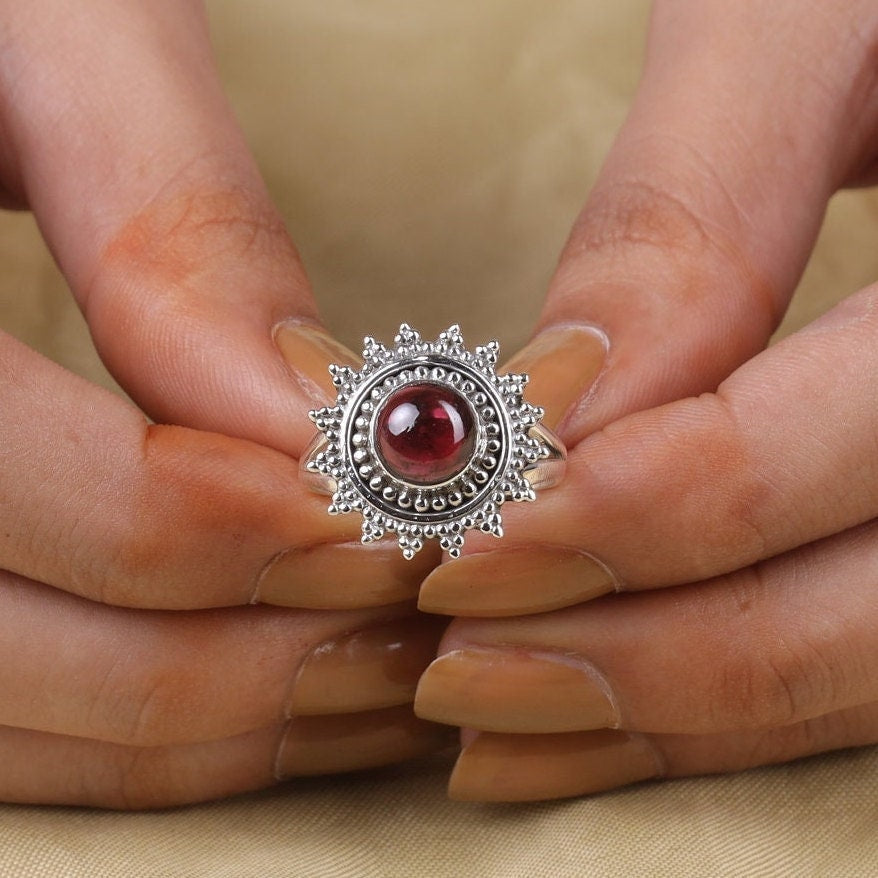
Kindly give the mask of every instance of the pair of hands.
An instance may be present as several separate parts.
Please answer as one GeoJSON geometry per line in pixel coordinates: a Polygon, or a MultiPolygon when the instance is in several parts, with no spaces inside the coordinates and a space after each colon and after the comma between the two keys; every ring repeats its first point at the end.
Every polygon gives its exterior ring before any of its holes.
{"type": "Polygon", "coordinates": [[[878,70],[874,65],[878,7],[867,2],[758,4],[659,0],[653,16],[646,69],[636,100],[562,256],[534,341],[511,365],[532,374],[531,392],[571,448],[567,479],[532,505],[504,508],[505,540],[469,536],[465,558],[438,567],[434,548],[405,563],[392,540],[361,547],[355,517],[327,517],[324,500],[299,487],[296,462],[312,433],[305,412],[329,396],[327,364],[349,356],[321,329],[301,266],[220,91],[200,3],[179,0],[4,3],[0,87],[0,174],[7,203],[32,209],[85,314],[101,356],[139,409],[56,367],[10,338],[3,339],[0,589],[0,799],[149,808],[255,789],[287,776],[367,767],[431,751],[447,740],[447,728],[414,717],[410,704],[419,678],[417,714],[467,729],[451,789],[456,797],[503,800],[578,794],[645,778],[730,770],[878,740],[876,618],[878,466],[875,462],[878,291],[865,289],[797,335],[764,352],[806,261],[829,197],[841,186],[870,181],[878,151],[878,70]],[[442,637],[443,619],[413,613],[417,594],[424,610],[456,617],[442,637]]]}

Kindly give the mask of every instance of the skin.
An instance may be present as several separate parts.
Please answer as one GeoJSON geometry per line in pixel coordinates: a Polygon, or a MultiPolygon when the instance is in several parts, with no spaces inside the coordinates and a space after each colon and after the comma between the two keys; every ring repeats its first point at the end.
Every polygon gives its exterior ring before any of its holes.
{"type": "MultiPolygon", "coordinates": [[[[136,808],[179,804],[266,786],[287,775],[353,768],[403,758],[436,747],[435,729],[392,707],[407,699],[398,668],[383,698],[381,650],[399,644],[398,625],[383,645],[366,636],[376,693],[358,685],[358,715],[346,718],[343,704],[326,705],[326,717],[288,718],[293,683],[314,648],[411,615],[415,584],[406,593],[395,580],[381,591],[381,564],[374,565],[369,605],[342,610],[251,606],[266,571],[299,550],[317,554],[338,579],[383,557],[350,548],[358,538],[357,522],[327,517],[325,501],[298,488],[297,459],[313,431],[305,412],[328,399],[325,378],[333,344],[323,335],[298,256],[268,195],[220,88],[211,57],[204,10],[195,0],[37,0],[25,3],[0,1],[0,184],[5,205],[31,209],[87,320],[99,353],[135,404],[90,385],[7,336],[0,337],[0,498],[0,765],[0,800],[136,808]],[[290,363],[280,351],[280,326],[311,325],[325,341],[290,363]]],[[[284,604],[283,583],[274,578],[273,602],[284,604]]],[[[418,643],[439,634],[420,628],[418,643]]]]}
{"type": "MultiPolygon", "coordinates": [[[[656,757],[648,773],[669,776],[731,771],[826,750],[878,742],[878,599],[878,495],[876,370],[878,366],[878,287],[867,287],[794,336],[765,351],[806,263],[829,198],[841,187],[873,183],[878,155],[878,6],[870,2],[741,2],[658,0],[653,11],[644,76],[633,106],[571,236],[546,301],[538,333],[571,323],[595,325],[607,335],[610,350],[598,380],[575,401],[558,426],[571,450],[567,480],[530,508],[503,510],[508,544],[575,549],[603,562],[621,593],[531,617],[456,619],[442,643],[441,654],[473,648],[494,669],[525,655],[575,664],[611,694],[617,727],[650,746],[656,757]]],[[[536,744],[509,736],[495,776],[527,771],[526,756],[536,744]]],[[[519,732],[512,694],[475,728],[519,732]]],[[[467,724],[467,704],[451,695],[446,705],[422,714],[467,724]]],[[[522,790],[497,790],[496,777],[464,797],[514,799],[522,790]]],[[[594,711],[567,712],[573,728],[593,730],[594,711]]],[[[480,570],[480,594],[504,588],[502,578],[480,570]]],[[[498,548],[478,535],[466,545],[470,555],[498,548]]],[[[577,789],[539,790],[538,797],[589,791],[587,776],[577,789]]],[[[620,769],[617,779],[601,777],[600,789],[636,780],[620,769]]],[[[551,751],[552,720],[532,732],[547,734],[543,754],[551,751]]],[[[499,596],[495,617],[506,615],[499,596]]]]}
{"type": "MultiPolygon", "coordinates": [[[[273,338],[283,322],[318,324],[303,270],[227,108],[212,65],[202,8],[190,0],[1,3],[0,177],[5,204],[32,209],[87,319],[100,354],[138,408],[64,372],[10,338],[2,338],[1,576],[0,799],[138,808],[190,802],[264,786],[292,772],[349,769],[440,744],[383,701],[353,718],[333,714],[286,721],[292,683],[316,646],[412,613],[408,604],[340,611],[249,607],[266,569],[297,546],[348,545],[356,538],[356,520],[327,518],[322,499],[295,494],[295,461],[312,433],[303,412],[326,399],[316,374],[283,359],[273,338]]],[[[574,322],[598,326],[611,348],[598,382],[560,424],[572,452],[568,481],[526,512],[509,509],[507,532],[587,552],[610,568],[625,595],[533,617],[455,621],[442,649],[519,650],[581,657],[611,687],[621,728],[645,736],[665,774],[722,771],[878,739],[870,672],[874,662],[873,428],[865,378],[874,373],[875,291],[864,290],[797,339],[761,354],[807,258],[828,197],[841,186],[871,181],[874,167],[876,14],[870,3],[665,2],[656,5],[645,77],[634,107],[569,242],[538,329],[574,322]],[[688,685],[698,697],[675,702],[688,685]]]]}

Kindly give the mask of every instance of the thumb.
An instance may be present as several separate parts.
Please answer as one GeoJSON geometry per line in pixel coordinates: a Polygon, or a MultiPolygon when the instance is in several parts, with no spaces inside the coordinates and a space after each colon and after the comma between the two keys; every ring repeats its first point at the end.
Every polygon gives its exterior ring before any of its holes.
{"type": "Polygon", "coordinates": [[[298,457],[313,432],[304,410],[324,401],[331,389],[326,364],[356,359],[322,330],[300,260],[270,199],[225,98],[212,61],[206,21],[201,5],[191,0],[152,0],[121,4],[108,0],[61,4],[38,0],[15,12],[17,30],[0,66],[0,83],[7,94],[15,87],[16,100],[4,102],[0,124],[16,158],[7,188],[24,192],[85,314],[100,355],[120,384],[153,419],[250,439],[298,457]],[[24,75],[37,58],[40,76],[24,75]]]}
{"type": "Polygon", "coordinates": [[[665,0],[656,4],[651,24],[645,70],[634,104],[573,230],[552,283],[534,341],[509,362],[510,370],[530,372],[529,398],[544,408],[569,445],[627,413],[715,389],[729,373],[764,347],[784,311],[810,253],[829,197],[860,163],[877,115],[859,81],[870,64],[866,40],[841,40],[832,28],[816,26],[796,4],[722,3],[682,4],[665,0]],[[790,43],[781,53],[772,45],[778,32],[790,43]],[[826,78],[815,88],[814,70],[826,78]]]}

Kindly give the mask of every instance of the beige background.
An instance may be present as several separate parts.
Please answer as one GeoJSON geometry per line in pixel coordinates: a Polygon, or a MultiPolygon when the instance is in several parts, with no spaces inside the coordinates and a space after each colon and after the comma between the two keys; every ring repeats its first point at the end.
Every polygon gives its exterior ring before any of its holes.
{"type": "MultiPolygon", "coordinates": [[[[457,320],[474,341],[497,335],[508,351],[525,339],[561,244],[626,108],[636,82],[648,5],[640,0],[481,0],[477,3],[434,0],[212,0],[209,4],[224,77],[254,150],[303,254],[328,324],[352,345],[366,332],[389,337],[401,319],[432,333],[457,320]]],[[[872,876],[878,874],[878,749],[868,749],[730,777],[650,784],[586,800],[528,806],[481,807],[447,803],[443,788],[447,766],[438,762],[359,777],[302,782],[252,797],[167,813],[131,815],[76,810],[0,807],[0,876],[401,876],[528,876],[872,876]]],[[[79,373],[112,387],[90,346],[84,326],[28,215],[0,215],[0,324],[79,373]]],[[[835,300],[878,277],[878,197],[859,191],[838,196],[786,326],[800,326],[835,300]]]]}

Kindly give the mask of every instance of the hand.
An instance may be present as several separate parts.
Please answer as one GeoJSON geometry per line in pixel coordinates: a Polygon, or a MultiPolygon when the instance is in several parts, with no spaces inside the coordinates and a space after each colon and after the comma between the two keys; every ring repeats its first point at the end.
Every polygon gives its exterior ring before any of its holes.
{"type": "Polygon", "coordinates": [[[31,207],[85,314],[101,357],[139,408],[66,372],[9,337],[0,338],[0,693],[0,800],[152,808],[263,787],[281,777],[377,765],[431,750],[442,733],[410,716],[414,682],[436,650],[437,621],[416,620],[408,603],[435,557],[404,563],[394,544],[360,547],[357,521],[326,516],[326,501],[300,489],[296,459],[313,432],[305,411],[326,401],[329,361],[350,356],[320,328],[303,270],[229,111],[212,65],[203,10],[193,0],[34,0],[24,3],[2,0],[3,51],[0,55],[0,178],[7,203],[31,207]]]}
{"type": "Polygon", "coordinates": [[[799,279],[830,197],[841,186],[869,182],[878,166],[878,77],[874,65],[878,12],[874,3],[735,3],[665,0],[655,5],[644,77],[633,107],[572,236],[551,289],[537,340],[512,366],[533,371],[533,400],[544,400],[572,449],[567,479],[531,507],[504,510],[507,538],[501,548],[483,538],[468,541],[469,556],[434,570],[423,586],[420,606],[459,617],[444,638],[440,657],[423,676],[416,701],[418,715],[469,728],[450,786],[453,797],[489,800],[540,799],[598,791],[649,777],[724,772],[878,740],[878,519],[878,287],[863,289],[805,330],[763,351],[799,279]]]}

